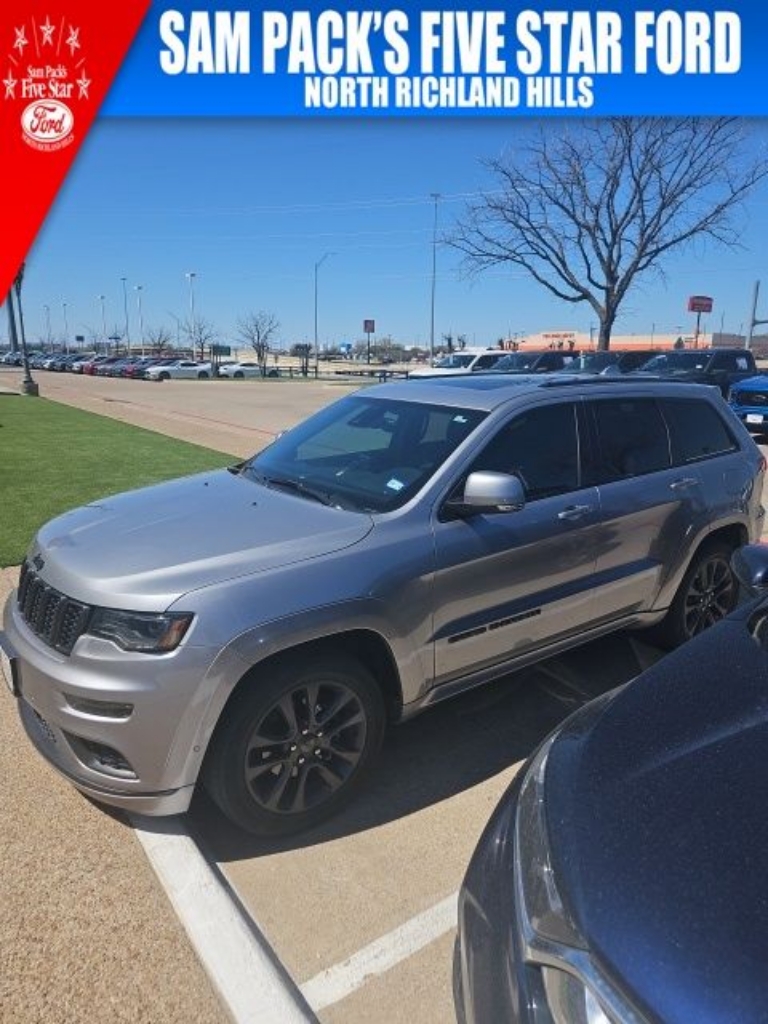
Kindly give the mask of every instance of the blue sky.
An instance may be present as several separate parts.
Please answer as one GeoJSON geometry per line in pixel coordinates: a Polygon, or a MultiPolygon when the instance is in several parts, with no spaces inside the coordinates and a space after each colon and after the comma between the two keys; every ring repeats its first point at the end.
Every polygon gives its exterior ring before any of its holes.
{"type": "MultiPolygon", "coordinates": [[[[321,345],[363,338],[363,319],[374,318],[377,336],[389,335],[407,344],[429,345],[434,200],[437,192],[439,233],[448,231],[471,197],[494,184],[480,161],[514,147],[533,123],[514,119],[241,120],[215,119],[166,120],[102,118],[92,129],[29,256],[22,298],[29,341],[46,336],[49,319],[53,338],[63,338],[65,319],[70,335],[101,333],[103,302],[108,332],[124,330],[125,316],[122,277],[126,278],[130,335],[135,342],[139,333],[139,299],[145,326],[175,328],[190,312],[189,272],[194,272],[194,311],[217,327],[222,342],[235,340],[237,319],[256,310],[269,310],[280,322],[279,340],[286,344],[314,339],[314,271],[318,261],[318,334],[321,345]]],[[[755,279],[768,278],[768,183],[754,194],[742,219],[744,248],[734,251],[701,246],[664,262],[664,279],[648,279],[631,293],[615,328],[615,334],[690,331],[694,319],[685,311],[689,294],[708,294],[716,301],[707,329],[737,331],[747,320],[755,279]]],[[[466,335],[470,344],[492,344],[502,335],[564,329],[587,331],[596,320],[587,307],[570,307],[557,301],[520,272],[498,269],[467,279],[457,253],[440,244],[437,251],[435,342],[446,332],[466,335]]],[[[750,125],[757,145],[768,147],[768,120],[750,125]]],[[[768,280],[764,280],[759,316],[768,317],[768,280]]],[[[0,338],[8,333],[3,315],[0,338]]]]}

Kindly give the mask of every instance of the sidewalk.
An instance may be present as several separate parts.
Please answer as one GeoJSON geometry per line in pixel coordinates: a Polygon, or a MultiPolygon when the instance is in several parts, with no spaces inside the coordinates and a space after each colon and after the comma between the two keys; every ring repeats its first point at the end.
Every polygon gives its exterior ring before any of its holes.
{"type": "MultiPolygon", "coordinates": [[[[228,1020],[133,831],[120,819],[93,805],[45,764],[25,737],[8,690],[0,684],[0,932],[0,1016],[4,1024],[87,1024],[102,1020],[140,1024],[221,1024],[228,1020]]],[[[18,569],[0,570],[0,600],[2,604],[15,585],[18,569]]]]}

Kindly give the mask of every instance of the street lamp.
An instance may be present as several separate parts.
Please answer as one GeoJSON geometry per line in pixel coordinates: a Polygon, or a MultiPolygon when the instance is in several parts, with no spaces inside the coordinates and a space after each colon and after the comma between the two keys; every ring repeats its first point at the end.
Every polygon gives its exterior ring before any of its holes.
{"type": "Polygon", "coordinates": [[[15,290],[19,324],[19,337],[24,373],[21,389],[23,394],[36,397],[39,393],[38,384],[32,379],[29,363],[21,299],[21,290],[25,267],[23,262],[13,282],[13,287],[8,297],[9,316],[13,334],[15,331],[15,325],[13,319],[13,294],[15,290]]]}
{"type": "Polygon", "coordinates": [[[190,325],[189,330],[192,342],[193,356],[196,343],[195,302],[194,281],[198,273],[192,271],[186,272],[185,276],[189,282],[190,325]]]}
{"type": "Polygon", "coordinates": [[[106,318],[105,309],[105,295],[102,294],[98,296],[100,302],[102,325],[102,338],[104,346],[108,351],[107,338],[106,318]]]}
{"type": "Polygon", "coordinates": [[[142,356],[145,354],[144,349],[144,328],[142,304],[142,295],[143,285],[137,285],[133,287],[137,294],[137,302],[139,321],[141,352],[142,356]]]}
{"type": "Polygon", "coordinates": [[[123,291],[124,305],[125,327],[126,351],[127,355],[130,355],[130,338],[129,319],[126,277],[121,277],[123,291]]]}
{"type": "Polygon", "coordinates": [[[315,359],[315,374],[317,378],[319,370],[319,354],[318,331],[318,270],[328,257],[336,254],[333,252],[326,252],[314,265],[314,337],[315,359]]]}
{"type": "Polygon", "coordinates": [[[64,337],[65,353],[68,353],[68,345],[69,331],[67,313],[67,302],[62,302],[63,315],[64,321],[64,337]]]}
{"type": "Polygon", "coordinates": [[[434,203],[434,218],[432,222],[432,290],[430,308],[429,335],[429,365],[432,366],[434,359],[434,300],[437,281],[437,202],[440,197],[440,193],[429,193],[434,203]]]}

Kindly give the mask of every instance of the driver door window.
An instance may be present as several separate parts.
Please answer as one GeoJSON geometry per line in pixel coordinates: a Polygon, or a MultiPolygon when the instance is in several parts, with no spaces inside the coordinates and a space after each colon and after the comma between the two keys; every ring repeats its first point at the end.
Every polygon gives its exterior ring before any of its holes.
{"type": "Polygon", "coordinates": [[[517,475],[523,483],[527,503],[577,490],[580,485],[579,458],[576,423],[576,407],[571,402],[534,408],[517,416],[501,429],[472,464],[470,471],[490,470],[517,475]]]}

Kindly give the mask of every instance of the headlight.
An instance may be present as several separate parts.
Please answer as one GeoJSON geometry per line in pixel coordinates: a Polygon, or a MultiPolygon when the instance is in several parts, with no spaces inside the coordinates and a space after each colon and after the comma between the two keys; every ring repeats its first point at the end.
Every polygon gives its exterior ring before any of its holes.
{"type": "Polygon", "coordinates": [[[186,613],[172,613],[160,614],[125,611],[113,609],[97,608],[86,631],[91,635],[112,641],[124,650],[147,653],[168,653],[178,646],[192,621],[193,615],[186,613]]]}
{"type": "MultiPolygon", "coordinates": [[[[542,746],[527,772],[520,791],[515,829],[515,884],[519,914],[518,923],[524,954],[529,966],[539,970],[549,1012],[555,1024],[642,1024],[643,1017],[608,980],[592,959],[588,945],[561,899],[552,864],[545,814],[545,780],[547,760],[550,749],[558,736],[557,732],[542,746]]],[[[612,695],[608,694],[584,708],[582,713],[587,721],[598,714],[612,695]]]]}

